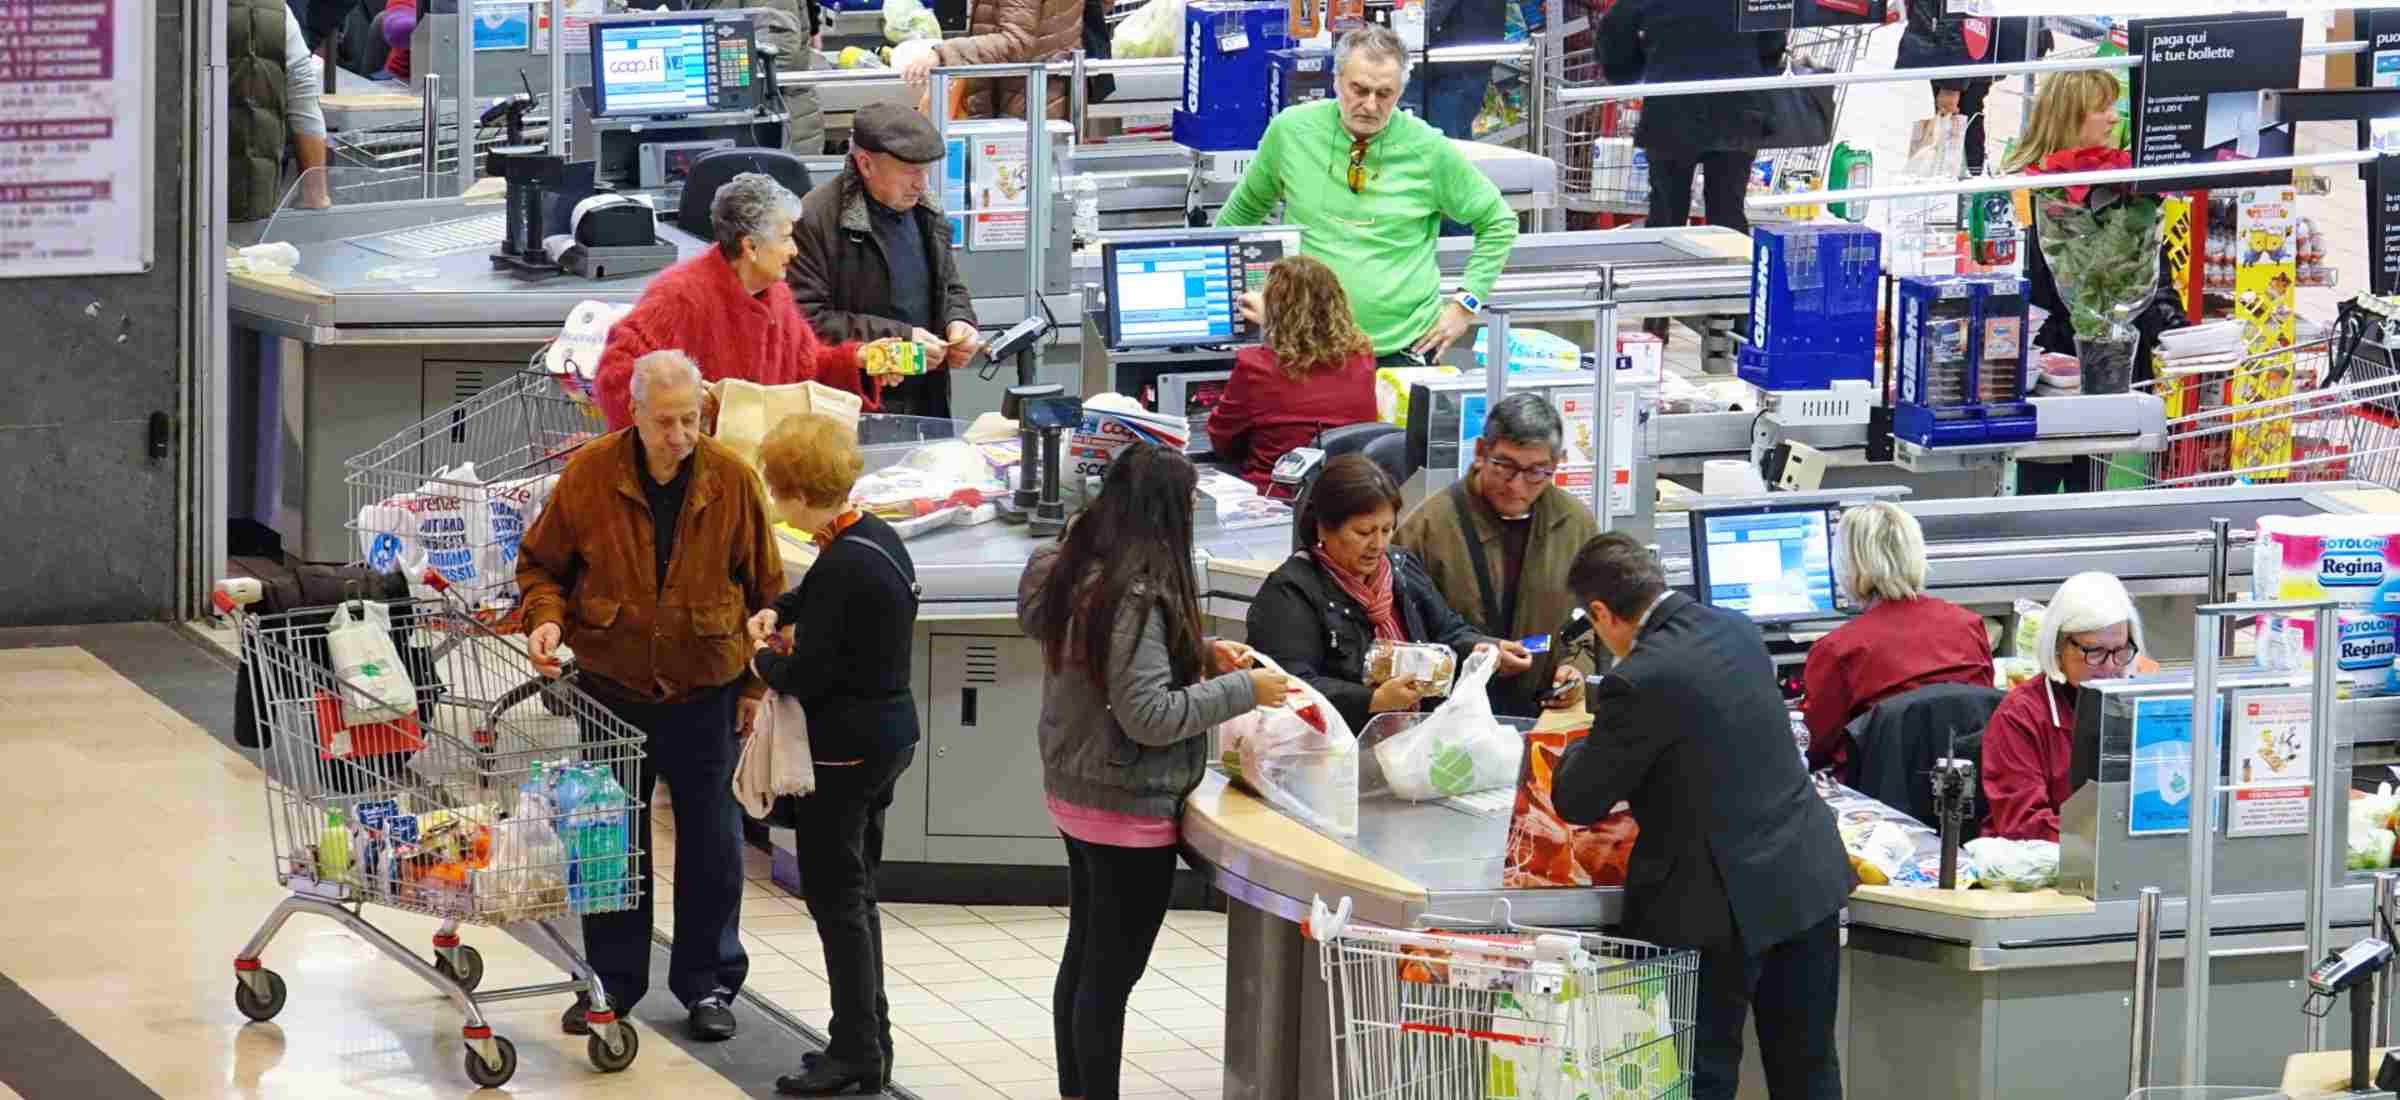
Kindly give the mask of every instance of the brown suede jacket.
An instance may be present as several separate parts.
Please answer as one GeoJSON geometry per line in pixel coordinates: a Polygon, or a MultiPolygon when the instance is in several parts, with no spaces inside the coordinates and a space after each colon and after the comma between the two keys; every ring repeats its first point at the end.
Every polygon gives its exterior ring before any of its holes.
{"type": "Polygon", "coordinates": [[[768,606],[784,589],[783,569],[758,478],[734,452],[708,437],[699,443],[663,592],[657,584],[655,536],[648,502],[640,484],[634,428],[593,439],[570,459],[542,514],[522,538],[517,574],[526,629],[558,622],[580,668],[645,701],[670,702],[742,679],[745,696],[762,697],[766,687],[749,674],[746,620],[753,611],[768,606]]]}

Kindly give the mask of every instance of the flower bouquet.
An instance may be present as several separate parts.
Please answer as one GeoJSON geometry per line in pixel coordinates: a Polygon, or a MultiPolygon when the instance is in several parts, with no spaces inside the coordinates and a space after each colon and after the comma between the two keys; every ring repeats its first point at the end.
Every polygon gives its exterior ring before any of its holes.
{"type": "MultiPolygon", "coordinates": [[[[2128,184],[2073,186],[2033,192],[2038,237],[2076,337],[2086,393],[2120,393],[2129,388],[2137,334],[2129,321],[2150,305],[2159,289],[2162,219],[2160,199],[2135,193],[2128,184]]],[[[2062,174],[2130,168],[2131,154],[2118,148],[2090,147],[2056,152],[2038,164],[2036,173],[2062,174]]]]}

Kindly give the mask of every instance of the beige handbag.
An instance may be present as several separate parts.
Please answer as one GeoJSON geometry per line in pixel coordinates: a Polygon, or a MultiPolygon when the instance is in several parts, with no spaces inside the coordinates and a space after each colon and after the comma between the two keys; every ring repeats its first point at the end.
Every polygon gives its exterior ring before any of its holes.
{"type": "Polygon", "coordinates": [[[735,450],[744,460],[755,465],[757,450],[774,427],[790,416],[812,413],[830,416],[856,430],[864,406],[860,396],[814,382],[772,386],[736,379],[728,379],[715,383],[717,407],[714,434],[718,441],[735,450]]]}
{"type": "Polygon", "coordinates": [[[798,702],[778,692],[769,692],[750,737],[745,741],[732,780],[732,792],[749,817],[764,819],[769,815],[777,796],[806,796],[814,791],[815,776],[804,711],[798,702]]]}

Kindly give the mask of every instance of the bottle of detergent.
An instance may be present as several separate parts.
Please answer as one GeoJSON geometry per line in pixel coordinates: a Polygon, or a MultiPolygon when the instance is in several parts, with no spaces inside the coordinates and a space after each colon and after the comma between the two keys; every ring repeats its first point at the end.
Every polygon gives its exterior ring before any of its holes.
{"type": "MultiPolygon", "coordinates": [[[[1841,142],[1836,145],[1830,159],[1828,175],[1828,190],[1865,190],[1874,187],[1873,155],[1871,150],[1841,142]]],[[[1835,216],[1854,223],[1864,222],[1868,205],[1863,202],[1834,203],[1831,209],[1835,216]]]]}
{"type": "Polygon", "coordinates": [[[331,810],[328,815],[317,850],[317,867],[319,882],[334,883],[347,881],[351,868],[351,853],[349,832],[340,810],[331,810]]]}

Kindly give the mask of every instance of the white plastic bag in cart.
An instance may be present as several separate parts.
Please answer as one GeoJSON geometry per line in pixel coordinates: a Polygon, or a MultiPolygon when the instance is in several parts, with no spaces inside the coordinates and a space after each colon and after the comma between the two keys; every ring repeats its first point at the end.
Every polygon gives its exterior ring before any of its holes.
{"type": "Polygon", "coordinates": [[[1425,801],[1513,785],[1518,779],[1524,744],[1521,733],[1497,721],[1491,709],[1487,689],[1498,660],[1498,651],[1488,647],[1480,647],[1468,657],[1447,700],[1420,724],[1375,745],[1376,760],[1396,796],[1411,801],[1425,801]]]}
{"type": "MultiPolygon", "coordinates": [[[[1220,725],[1221,760],[1234,781],[1259,794],[1274,808],[1320,830],[1339,836],[1353,836],[1358,832],[1359,754],[1356,738],[1334,706],[1305,682],[1293,679],[1292,693],[1282,705],[1260,708],[1220,725]]],[[[1263,654],[1255,655],[1260,666],[1283,671],[1263,654]]]]}
{"type": "Polygon", "coordinates": [[[410,579],[412,595],[432,595],[431,590],[422,588],[422,573],[429,567],[470,603],[479,601],[493,582],[478,554],[479,538],[488,538],[490,523],[486,491],[472,461],[437,471],[414,491],[401,493],[362,508],[356,520],[362,558],[373,570],[404,572],[410,579]]]}
{"type": "Polygon", "coordinates": [[[485,900],[479,907],[506,921],[541,919],[565,914],[567,899],[567,854],[551,823],[555,815],[546,798],[529,786],[520,789],[513,813],[494,829],[490,866],[477,874],[477,890],[485,900]]]}
{"type": "Polygon", "coordinates": [[[1112,56],[1118,59],[1149,58],[1179,56],[1182,51],[1182,35],[1186,6],[1184,0],[1150,0],[1116,26],[1111,38],[1112,56]]]}
{"type": "Polygon", "coordinates": [[[343,723],[351,727],[397,720],[414,714],[417,702],[415,686],[393,643],[389,611],[386,604],[364,600],[347,602],[338,608],[326,634],[329,655],[338,680],[343,723]]]}
{"type": "Polygon", "coordinates": [[[805,712],[797,701],[779,692],[770,693],[750,736],[744,742],[731,785],[737,801],[752,818],[766,820],[778,796],[805,796],[813,792],[816,782],[805,712]]]}

